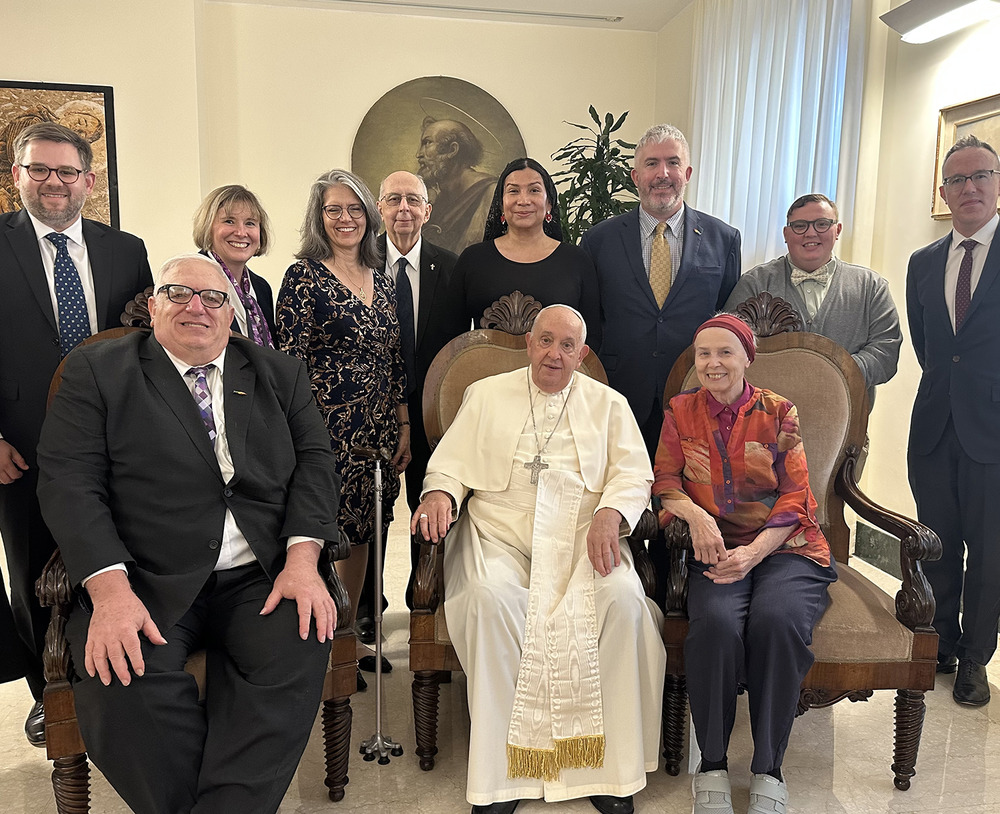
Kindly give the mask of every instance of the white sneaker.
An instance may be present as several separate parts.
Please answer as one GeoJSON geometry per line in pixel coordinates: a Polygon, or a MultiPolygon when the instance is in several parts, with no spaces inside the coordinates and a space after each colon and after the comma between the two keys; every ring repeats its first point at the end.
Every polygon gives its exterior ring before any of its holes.
{"type": "Polygon", "coordinates": [[[694,799],[692,814],[734,814],[732,804],[732,790],[727,770],[713,770],[695,774],[692,783],[692,791],[694,799]]]}
{"type": "Polygon", "coordinates": [[[786,814],[786,809],[788,794],[786,783],[766,774],[754,774],[750,789],[750,802],[747,814],[786,814]]]}

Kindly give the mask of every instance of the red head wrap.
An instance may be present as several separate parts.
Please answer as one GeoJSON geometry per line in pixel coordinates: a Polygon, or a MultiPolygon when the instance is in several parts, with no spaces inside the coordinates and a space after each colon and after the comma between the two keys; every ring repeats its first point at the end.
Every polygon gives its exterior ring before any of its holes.
{"type": "Polygon", "coordinates": [[[749,362],[753,362],[755,357],[754,334],[748,324],[733,314],[724,313],[715,316],[705,321],[695,330],[694,338],[704,329],[714,327],[722,328],[731,332],[738,338],[747,355],[749,362]]]}

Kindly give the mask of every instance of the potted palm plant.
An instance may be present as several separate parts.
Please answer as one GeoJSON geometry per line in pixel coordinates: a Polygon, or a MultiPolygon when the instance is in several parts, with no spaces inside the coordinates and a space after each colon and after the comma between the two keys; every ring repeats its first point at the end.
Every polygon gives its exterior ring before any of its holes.
{"type": "Polygon", "coordinates": [[[587,135],[574,139],[552,154],[552,158],[568,167],[552,175],[558,187],[562,187],[558,194],[561,223],[565,237],[575,243],[590,226],[603,220],[623,213],[633,208],[637,200],[637,190],[631,178],[631,163],[636,145],[613,137],[626,120],[628,110],[616,118],[610,111],[601,117],[592,104],[588,111],[595,126],[566,122],[572,127],[587,131],[587,135]]]}

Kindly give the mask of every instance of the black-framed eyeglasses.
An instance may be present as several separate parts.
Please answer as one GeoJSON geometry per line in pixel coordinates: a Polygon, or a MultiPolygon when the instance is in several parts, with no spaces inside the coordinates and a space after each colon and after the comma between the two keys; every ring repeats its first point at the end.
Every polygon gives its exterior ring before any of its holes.
{"type": "Polygon", "coordinates": [[[387,207],[394,208],[398,208],[404,199],[410,208],[415,208],[420,207],[426,203],[427,199],[421,195],[415,194],[409,194],[403,195],[395,193],[390,193],[383,196],[380,200],[384,202],[387,207]]]}
{"type": "Polygon", "coordinates": [[[177,304],[186,304],[190,302],[194,295],[198,295],[206,308],[215,309],[221,308],[229,298],[229,293],[213,289],[196,290],[188,286],[179,284],[168,284],[160,286],[156,293],[164,293],[170,301],[177,304]]]}
{"type": "MultiPolygon", "coordinates": [[[[323,207],[323,211],[326,216],[332,220],[336,220],[340,219],[345,209],[344,207],[337,205],[329,205],[323,207]]],[[[363,206],[359,204],[353,204],[346,207],[346,210],[350,218],[357,220],[365,216],[365,210],[363,206]]]]}
{"type": "Polygon", "coordinates": [[[32,164],[28,165],[22,164],[18,166],[23,168],[31,179],[37,182],[43,182],[47,180],[52,173],[56,173],[58,178],[64,183],[69,184],[75,183],[84,170],[68,166],[62,166],[54,169],[43,164],[32,164]]]}
{"type": "Polygon", "coordinates": [[[826,218],[822,218],[810,221],[802,220],[791,221],[786,225],[797,235],[805,234],[809,229],[811,225],[816,232],[821,234],[826,232],[839,221],[826,218]]]}
{"type": "Polygon", "coordinates": [[[943,185],[949,189],[956,190],[963,188],[968,180],[972,180],[976,187],[986,187],[994,174],[1000,174],[1000,170],[981,170],[969,175],[956,174],[947,178],[943,179],[943,185]]]}

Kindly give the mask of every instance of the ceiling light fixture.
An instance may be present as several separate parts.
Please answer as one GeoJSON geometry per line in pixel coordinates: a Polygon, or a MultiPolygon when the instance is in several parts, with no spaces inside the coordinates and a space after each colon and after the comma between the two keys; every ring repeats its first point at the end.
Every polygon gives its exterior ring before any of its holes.
{"type": "Polygon", "coordinates": [[[996,0],[910,0],[879,17],[885,24],[899,33],[904,43],[921,44],[943,37],[977,23],[1000,16],[1000,2],[996,0]]]}
{"type": "Polygon", "coordinates": [[[390,0],[339,0],[344,3],[368,7],[373,6],[390,6],[400,10],[411,9],[445,12],[469,12],[493,15],[506,15],[586,21],[590,22],[619,23],[625,18],[621,16],[598,15],[563,12],[518,9],[508,9],[492,7],[480,7],[465,5],[451,5],[419,2],[407,3],[390,0]]]}

